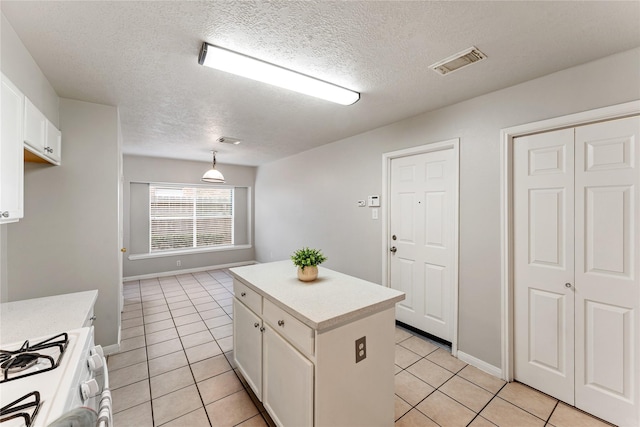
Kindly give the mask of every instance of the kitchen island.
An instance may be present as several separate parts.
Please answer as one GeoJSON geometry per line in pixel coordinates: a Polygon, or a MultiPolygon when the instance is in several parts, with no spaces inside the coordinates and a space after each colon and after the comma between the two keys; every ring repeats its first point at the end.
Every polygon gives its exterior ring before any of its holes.
{"type": "Polygon", "coordinates": [[[404,293],[321,267],[317,280],[309,283],[298,281],[295,268],[289,260],[229,269],[234,277],[234,358],[239,369],[257,397],[262,402],[276,424],[282,426],[392,426],[394,422],[394,368],[395,304],[405,298],[404,293]]]}
{"type": "Polygon", "coordinates": [[[52,335],[74,329],[91,326],[93,319],[94,306],[98,296],[98,290],[86,291],[4,303],[0,304],[0,344],[16,342],[27,338],[34,338],[52,335]]]}

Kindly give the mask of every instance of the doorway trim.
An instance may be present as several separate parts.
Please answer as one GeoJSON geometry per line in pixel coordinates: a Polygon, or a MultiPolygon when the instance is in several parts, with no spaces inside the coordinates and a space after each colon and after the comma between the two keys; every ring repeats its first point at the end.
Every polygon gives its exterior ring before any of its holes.
{"type": "Polygon", "coordinates": [[[389,266],[390,260],[389,243],[390,229],[389,220],[390,214],[391,186],[391,163],[393,159],[443,150],[452,149],[454,157],[453,162],[455,166],[454,181],[454,217],[455,221],[453,238],[454,244],[454,256],[452,270],[453,289],[451,307],[453,330],[451,345],[451,352],[453,356],[457,356],[458,328],[458,294],[459,246],[459,176],[460,172],[459,159],[459,138],[432,143],[391,152],[383,153],[382,160],[382,200],[385,201],[381,210],[382,240],[381,254],[382,258],[382,285],[390,288],[390,270],[389,266]]]}
{"type": "Polygon", "coordinates": [[[603,121],[623,118],[640,114],[640,100],[629,102],[550,119],[501,129],[500,138],[501,143],[500,152],[500,182],[501,192],[500,196],[501,250],[501,378],[511,382],[514,378],[514,341],[513,337],[514,323],[514,305],[513,254],[514,250],[513,233],[513,146],[515,138],[527,135],[583,125],[603,121]]]}

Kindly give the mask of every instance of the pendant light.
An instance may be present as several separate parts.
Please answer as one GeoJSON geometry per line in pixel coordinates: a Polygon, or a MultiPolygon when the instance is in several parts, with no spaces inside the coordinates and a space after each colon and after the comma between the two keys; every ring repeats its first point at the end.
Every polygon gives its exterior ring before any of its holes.
{"type": "Polygon", "coordinates": [[[216,169],[216,151],[212,150],[213,158],[212,164],[212,168],[204,173],[201,179],[201,181],[210,183],[221,184],[225,183],[225,179],[221,172],[216,169]]]}

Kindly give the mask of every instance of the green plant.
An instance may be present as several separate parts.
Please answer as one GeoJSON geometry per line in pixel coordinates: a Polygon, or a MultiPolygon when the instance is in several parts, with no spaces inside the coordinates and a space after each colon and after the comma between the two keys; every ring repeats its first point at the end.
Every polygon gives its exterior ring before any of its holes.
{"type": "Polygon", "coordinates": [[[317,266],[328,259],[323,255],[321,251],[317,249],[311,249],[306,247],[295,251],[291,257],[291,259],[295,265],[299,267],[303,270],[307,266],[317,266]]]}

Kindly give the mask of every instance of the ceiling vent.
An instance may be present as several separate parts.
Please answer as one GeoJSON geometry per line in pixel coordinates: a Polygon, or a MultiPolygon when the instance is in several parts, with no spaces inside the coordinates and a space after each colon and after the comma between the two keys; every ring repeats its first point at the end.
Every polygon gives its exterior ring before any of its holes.
{"type": "Polygon", "coordinates": [[[475,47],[471,47],[430,66],[429,68],[442,75],[445,75],[471,64],[477,62],[486,58],[487,56],[475,47]]]}
{"type": "Polygon", "coordinates": [[[238,138],[226,137],[222,136],[217,139],[217,142],[227,144],[237,145],[241,143],[241,140],[237,139],[238,138]]]}

